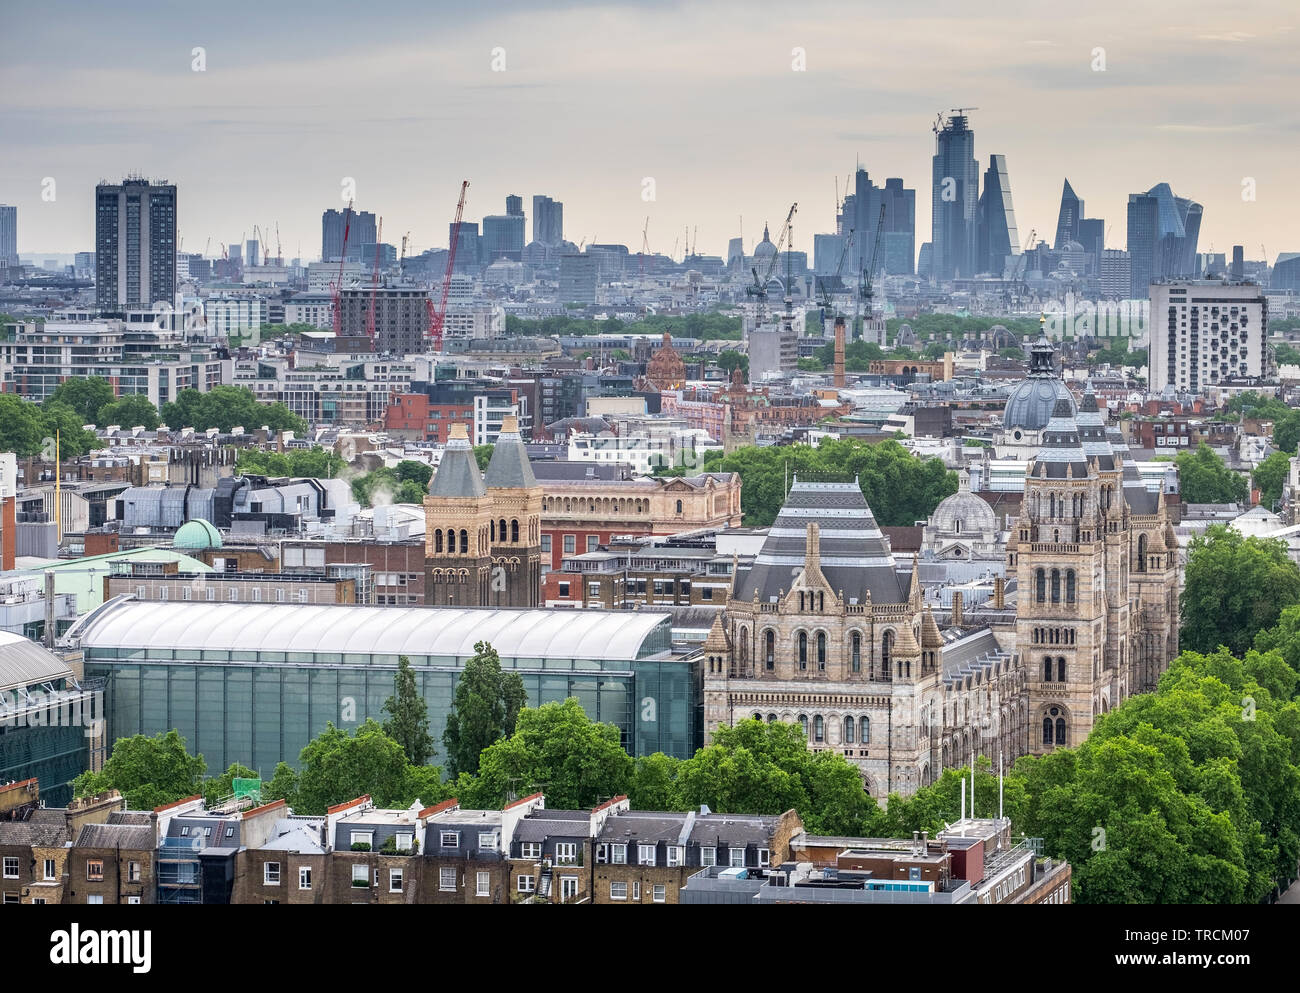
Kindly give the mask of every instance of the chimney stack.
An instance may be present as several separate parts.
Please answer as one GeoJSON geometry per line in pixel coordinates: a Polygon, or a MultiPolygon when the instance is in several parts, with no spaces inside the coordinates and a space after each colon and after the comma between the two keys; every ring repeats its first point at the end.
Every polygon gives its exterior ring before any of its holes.
{"type": "Polygon", "coordinates": [[[999,610],[1004,608],[1005,604],[1005,578],[1001,576],[997,576],[994,580],[994,607],[999,610]]]}
{"type": "Polygon", "coordinates": [[[834,360],[833,383],[836,388],[843,388],[845,384],[845,343],[846,331],[845,320],[843,316],[836,316],[834,323],[834,360]]]}
{"type": "Polygon", "coordinates": [[[818,523],[808,523],[806,534],[805,569],[809,576],[820,572],[820,562],[819,553],[820,549],[819,528],[818,523]]]}
{"type": "Polygon", "coordinates": [[[952,625],[959,628],[963,623],[963,593],[959,590],[954,590],[952,600],[952,625]]]}

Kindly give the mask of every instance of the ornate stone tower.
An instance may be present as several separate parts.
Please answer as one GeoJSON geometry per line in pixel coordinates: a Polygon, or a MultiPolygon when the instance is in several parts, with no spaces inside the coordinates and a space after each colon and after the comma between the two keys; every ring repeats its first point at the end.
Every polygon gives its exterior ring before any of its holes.
{"type": "Polygon", "coordinates": [[[442,460],[430,483],[424,502],[426,523],[425,604],[431,606],[480,606],[490,603],[492,502],[476,462],[464,423],[452,426],[442,460]]]}
{"type": "Polygon", "coordinates": [[[536,481],[514,415],[506,415],[491,459],[483,478],[491,502],[489,536],[492,565],[487,603],[503,607],[533,608],[540,605],[542,487],[536,481]]]}

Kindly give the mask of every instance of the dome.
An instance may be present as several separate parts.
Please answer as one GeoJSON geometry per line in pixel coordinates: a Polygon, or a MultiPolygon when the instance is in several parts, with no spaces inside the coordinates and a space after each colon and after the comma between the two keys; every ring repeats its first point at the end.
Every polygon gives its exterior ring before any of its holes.
{"type": "Polygon", "coordinates": [[[968,533],[996,533],[998,529],[995,512],[986,501],[970,491],[963,485],[959,491],[941,501],[931,516],[930,525],[942,534],[968,533]]]}
{"type": "Polygon", "coordinates": [[[1032,377],[1021,381],[1012,390],[1005,404],[1003,415],[1003,429],[1015,427],[1038,431],[1046,427],[1058,399],[1068,400],[1072,413],[1076,410],[1074,399],[1061,379],[1032,377]]]}
{"type": "Polygon", "coordinates": [[[173,548],[196,549],[221,548],[223,543],[220,533],[210,522],[202,519],[193,519],[182,525],[177,531],[174,537],[173,548]]]}

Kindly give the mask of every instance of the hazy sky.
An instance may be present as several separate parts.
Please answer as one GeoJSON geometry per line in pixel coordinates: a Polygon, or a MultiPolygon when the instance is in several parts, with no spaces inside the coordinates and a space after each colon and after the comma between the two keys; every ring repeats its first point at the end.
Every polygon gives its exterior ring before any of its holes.
{"type": "Polygon", "coordinates": [[[981,174],[991,153],[1006,154],[1020,234],[1052,238],[1063,177],[1068,176],[1090,215],[1106,218],[1108,247],[1124,247],[1126,194],[1163,182],[1205,205],[1200,250],[1245,244],[1247,259],[1300,248],[1300,112],[1296,102],[1299,11],[1293,0],[1252,0],[1238,7],[1202,0],[1140,4],[1099,0],[1069,11],[1042,2],[730,3],[540,3],[332,2],[17,2],[4,0],[0,117],[0,202],[18,204],[20,252],[68,252],[93,248],[93,186],[133,171],[178,183],[182,246],[196,252],[279,223],[285,256],[320,254],[320,211],[339,205],[342,177],[356,178],[356,208],[384,216],[384,240],[397,244],[408,230],[415,250],[444,245],[461,178],[471,180],[466,217],[503,212],[507,193],[523,195],[531,239],[531,196],[540,192],[564,201],[565,237],[639,246],[647,214],[651,250],[669,252],[687,224],[697,229],[700,251],[721,255],[743,219],[747,248],[797,200],[795,248],[810,249],[812,232],[833,230],[836,191],[859,159],[877,182],[898,174],[917,191],[917,244],[929,239],[931,126],[939,110],[970,105],[981,174]],[[654,177],[656,201],[642,200],[642,178],[654,177]],[[206,72],[192,71],[195,46],[205,48],[206,72]],[[44,177],[56,180],[54,202],[40,198],[44,177]],[[806,52],[806,71],[791,70],[795,46],[806,52]],[[1255,180],[1256,201],[1241,197],[1246,177],[1255,180]],[[495,48],[504,49],[505,71],[492,71],[495,48]],[[1096,48],[1104,49],[1105,71],[1093,71],[1096,48]]]}

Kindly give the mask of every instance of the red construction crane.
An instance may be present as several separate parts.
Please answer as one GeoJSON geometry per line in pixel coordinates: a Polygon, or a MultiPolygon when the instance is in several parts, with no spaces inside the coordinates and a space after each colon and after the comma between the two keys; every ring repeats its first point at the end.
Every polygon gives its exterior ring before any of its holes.
{"type": "Polygon", "coordinates": [[[345,226],[339,261],[339,272],[336,280],[329,285],[332,298],[333,331],[336,337],[342,335],[341,302],[341,287],[344,269],[344,261],[346,257],[346,247],[350,226],[350,218],[352,206],[352,201],[350,200],[344,216],[345,226]]]}
{"type": "Polygon", "coordinates": [[[376,319],[376,304],[379,276],[381,243],[382,239],[382,216],[378,219],[372,278],[372,282],[366,329],[371,345],[371,350],[375,351],[376,319]]]}
{"type": "Polygon", "coordinates": [[[462,219],[469,180],[462,181],[455,217],[452,228],[453,235],[450,241],[447,265],[443,278],[439,305],[435,307],[431,298],[426,301],[429,323],[429,336],[433,353],[441,352],[444,322],[452,275],[459,242],[459,229],[462,219]]]}

